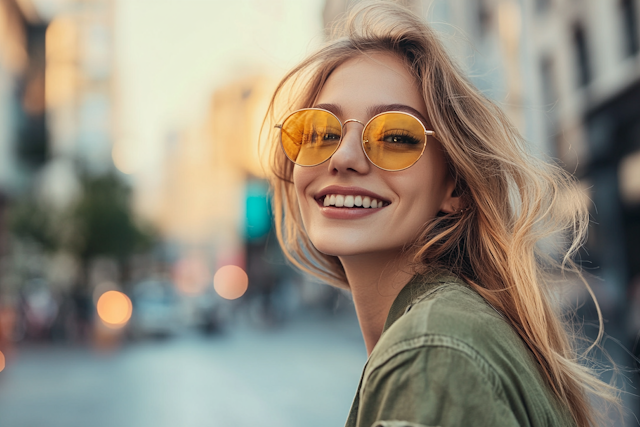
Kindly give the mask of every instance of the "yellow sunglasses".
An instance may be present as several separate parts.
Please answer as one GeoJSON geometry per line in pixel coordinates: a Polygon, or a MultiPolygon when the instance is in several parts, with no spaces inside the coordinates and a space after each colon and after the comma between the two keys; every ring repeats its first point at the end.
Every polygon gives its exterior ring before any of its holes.
{"type": "Polygon", "coordinates": [[[281,123],[274,127],[281,129],[280,136],[281,145],[287,157],[296,164],[302,166],[316,166],[328,160],[337,150],[345,133],[344,126],[351,121],[363,124],[362,139],[362,148],[367,158],[377,167],[386,171],[398,171],[408,168],[417,162],[426,148],[428,135],[435,137],[435,132],[427,129],[418,118],[406,112],[396,111],[383,112],[372,117],[366,124],[354,119],[347,120],[343,123],[330,111],[317,108],[305,108],[292,113],[281,123]]]}

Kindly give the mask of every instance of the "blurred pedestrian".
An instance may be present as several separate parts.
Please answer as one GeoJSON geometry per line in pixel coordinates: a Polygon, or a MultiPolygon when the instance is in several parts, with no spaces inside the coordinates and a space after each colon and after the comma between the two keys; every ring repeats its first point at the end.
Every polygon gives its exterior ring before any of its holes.
{"type": "Polygon", "coordinates": [[[351,292],[369,357],[346,425],[362,427],[395,425],[484,426],[599,426],[607,416],[591,405],[592,396],[617,405],[617,391],[581,364],[561,318],[553,311],[546,289],[545,271],[558,266],[556,260],[535,246],[542,238],[563,232],[569,242],[561,257],[567,269],[580,274],[572,259],[586,231],[589,215],[574,178],[562,169],[528,153],[519,134],[500,109],[469,83],[449,58],[433,31],[416,15],[395,3],[379,2],[356,5],[335,38],[292,70],[278,86],[271,103],[278,144],[272,158],[275,222],[280,242],[289,259],[304,271],[351,292]]]}

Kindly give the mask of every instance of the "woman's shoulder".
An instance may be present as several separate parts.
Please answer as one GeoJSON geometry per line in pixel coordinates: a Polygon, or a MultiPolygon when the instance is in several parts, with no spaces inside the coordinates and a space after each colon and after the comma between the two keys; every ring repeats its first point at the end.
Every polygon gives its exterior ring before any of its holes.
{"type": "Polygon", "coordinates": [[[483,348],[505,343],[523,348],[523,344],[515,332],[501,314],[487,302],[473,289],[459,279],[449,278],[440,282],[436,286],[430,285],[424,292],[419,285],[410,290],[413,294],[410,302],[401,316],[386,329],[378,344],[381,347],[391,347],[407,341],[417,342],[429,336],[431,341],[437,336],[450,341],[464,343],[484,353],[483,348]]]}
{"type": "Polygon", "coordinates": [[[521,421],[531,417],[541,420],[553,420],[563,416],[542,376],[532,355],[523,342],[506,320],[473,289],[459,280],[451,280],[430,287],[427,291],[414,295],[404,314],[398,318],[387,328],[370,356],[363,378],[363,385],[372,386],[380,378],[394,376],[410,378],[415,382],[429,384],[443,372],[448,372],[446,381],[456,383],[447,385],[456,390],[472,377],[490,386],[490,392],[521,421]]]}
{"type": "MultiPolygon", "coordinates": [[[[437,353],[450,355],[454,353],[460,354],[467,361],[465,369],[476,369],[493,382],[497,382],[499,362],[506,357],[510,359],[522,359],[521,354],[525,349],[523,344],[503,317],[474,290],[459,280],[453,280],[430,286],[426,292],[416,292],[404,313],[385,330],[369,358],[368,367],[372,370],[385,364],[391,365],[404,364],[399,359],[430,356],[437,353]]],[[[445,356],[443,360],[454,360],[449,356],[445,356]]]]}
{"type": "Polygon", "coordinates": [[[450,278],[423,292],[413,290],[414,294],[403,315],[387,328],[375,348],[372,357],[384,354],[384,358],[393,357],[394,354],[411,349],[446,348],[464,353],[481,365],[487,365],[488,369],[500,375],[521,373],[526,370],[532,377],[537,377],[539,373],[532,355],[522,340],[504,317],[472,288],[458,278],[450,278]]]}

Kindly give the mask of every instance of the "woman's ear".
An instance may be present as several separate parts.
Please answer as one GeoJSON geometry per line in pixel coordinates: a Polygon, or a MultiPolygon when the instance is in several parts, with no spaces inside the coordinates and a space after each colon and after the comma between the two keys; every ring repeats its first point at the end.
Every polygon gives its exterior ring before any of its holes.
{"type": "Polygon", "coordinates": [[[462,193],[456,184],[456,182],[453,178],[449,176],[447,180],[444,196],[440,207],[440,211],[446,213],[453,213],[458,212],[465,209],[464,203],[462,199],[461,194],[462,193]]]}

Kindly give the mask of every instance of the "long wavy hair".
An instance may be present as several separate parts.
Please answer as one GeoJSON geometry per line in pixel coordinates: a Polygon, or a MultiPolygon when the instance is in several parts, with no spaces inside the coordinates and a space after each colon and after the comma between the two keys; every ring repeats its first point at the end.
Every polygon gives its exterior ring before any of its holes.
{"type": "MultiPolygon", "coordinates": [[[[390,52],[401,58],[421,89],[428,115],[444,151],[456,188],[469,209],[460,213],[440,214],[427,224],[409,248],[415,253],[415,262],[425,270],[444,269],[461,277],[504,316],[531,351],[552,391],[569,409],[578,427],[597,425],[604,421],[605,411],[594,409],[590,399],[596,397],[619,408],[619,395],[615,387],[599,380],[593,371],[583,363],[587,353],[580,353],[570,324],[554,311],[549,286],[550,272],[567,271],[577,274],[595,299],[573,258],[585,240],[589,217],[587,207],[576,180],[562,168],[529,153],[525,142],[501,110],[466,79],[449,57],[433,31],[414,13],[394,3],[378,1],[374,3],[359,3],[342,23],[329,42],[288,73],[279,84],[273,96],[265,123],[280,123],[287,114],[299,108],[311,107],[330,74],[343,63],[354,56],[375,52],[390,52]],[[549,255],[550,242],[556,242],[555,255],[549,255]]],[[[278,146],[278,133],[270,132],[274,216],[278,239],[288,259],[299,268],[334,286],[349,289],[344,269],[338,258],[321,253],[312,244],[304,228],[292,180],[293,165],[278,146]]],[[[602,318],[598,308],[601,329],[597,341],[602,337],[602,318]]]]}

